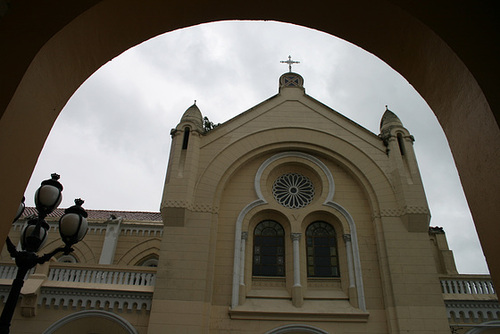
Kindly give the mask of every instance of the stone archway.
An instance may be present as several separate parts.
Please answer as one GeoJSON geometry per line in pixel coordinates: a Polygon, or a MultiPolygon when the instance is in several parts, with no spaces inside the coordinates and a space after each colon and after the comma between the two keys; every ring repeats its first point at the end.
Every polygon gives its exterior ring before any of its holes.
{"type": "Polygon", "coordinates": [[[48,133],[61,109],[79,85],[102,65],[129,48],[161,33],[201,23],[229,19],[270,19],[302,25],[332,34],[351,42],[376,55],[405,77],[427,101],[437,116],[448,138],[493,278],[500,286],[500,259],[496,257],[500,228],[496,222],[498,211],[500,180],[496,174],[500,159],[498,147],[500,138],[497,112],[500,108],[496,78],[499,66],[495,56],[500,49],[497,14],[486,2],[464,1],[459,3],[446,1],[435,4],[400,0],[312,1],[305,5],[298,1],[285,5],[260,1],[248,3],[225,0],[214,2],[195,0],[189,2],[152,0],[140,2],[129,0],[88,0],[61,4],[57,2],[32,3],[2,2],[0,8],[0,44],[6,52],[0,54],[2,85],[0,92],[0,155],[3,159],[0,181],[3,190],[0,200],[1,221],[0,234],[5,236],[11,222],[8,213],[15,211],[48,133]]]}
{"type": "Polygon", "coordinates": [[[286,325],[271,330],[265,333],[266,334],[283,334],[287,333],[294,334],[328,334],[328,332],[327,332],[316,327],[315,327],[308,325],[286,325]]]}
{"type": "Polygon", "coordinates": [[[71,314],[57,321],[47,328],[42,334],[72,333],[76,334],[81,333],[106,333],[129,334],[138,334],[138,331],[125,319],[113,313],[99,310],[86,310],[71,314]]]}

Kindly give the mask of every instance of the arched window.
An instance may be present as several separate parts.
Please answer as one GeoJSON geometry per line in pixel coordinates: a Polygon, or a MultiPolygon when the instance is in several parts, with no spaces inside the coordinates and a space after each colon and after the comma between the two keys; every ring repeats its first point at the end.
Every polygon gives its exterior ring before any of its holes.
{"type": "Polygon", "coordinates": [[[156,255],[151,255],[142,259],[136,264],[137,266],[154,267],[158,267],[158,256],[156,255]]]}
{"type": "Polygon", "coordinates": [[[337,251],[335,230],[331,225],[325,222],[318,221],[309,225],[306,231],[307,253],[307,271],[308,277],[339,277],[338,255],[337,251]]]}
{"type": "Polygon", "coordinates": [[[184,130],[184,134],[183,139],[182,149],[185,150],[188,148],[189,137],[190,133],[190,128],[186,127],[184,130]]]}
{"type": "Polygon", "coordinates": [[[404,156],[405,154],[404,140],[402,135],[403,134],[399,133],[397,135],[397,140],[401,155],[404,156]]]}
{"type": "Polygon", "coordinates": [[[75,256],[74,256],[70,254],[66,254],[68,255],[63,255],[58,258],[57,261],[63,263],[78,263],[78,262],[75,256]]]}
{"type": "Polygon", "coordinates": [[[284,228],[278,223],[271,220],[265,220],[257,225],[254,231],[253,246],[253,276],[285,276],[285,269],[284,228]]]}

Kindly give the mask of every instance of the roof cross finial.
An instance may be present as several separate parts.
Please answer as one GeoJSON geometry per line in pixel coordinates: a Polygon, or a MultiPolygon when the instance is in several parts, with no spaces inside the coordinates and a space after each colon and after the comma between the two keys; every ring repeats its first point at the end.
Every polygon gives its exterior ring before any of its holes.
{"type": "Polygon", "coordinates": [[[289,72],[292,72],[292,64],[297,64],[301,62],[297,61],[294,61],[292,60],[290,54],[288,57],[288,60],[284,61],[280,61],[280,63],[284,63],[288,64],[289,68],[289,72]]]}

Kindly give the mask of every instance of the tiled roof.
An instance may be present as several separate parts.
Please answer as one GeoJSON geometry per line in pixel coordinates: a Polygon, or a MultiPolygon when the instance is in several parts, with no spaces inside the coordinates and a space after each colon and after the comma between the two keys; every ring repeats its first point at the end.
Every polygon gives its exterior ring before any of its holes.
{"type": "MultiPolygon", "coordinates": [[[[121,217],[126,220],[139,221],[162,221],[160,212],[146,212],[124,211],[98,210],[90,210],[86,209],[88,215],[88,219],[101,219],[105,220],[109,219],[112,214],[116,217],[121,217]]],[[[64,213],[64,209],[60,209],[58,208],[48,215],[48,218],[57,218],[61,217],[64,213]]],[[[37,213],[36,208],[32,207],[26,207],[23,213],[22,217],[30,216],[37,213]]]]}

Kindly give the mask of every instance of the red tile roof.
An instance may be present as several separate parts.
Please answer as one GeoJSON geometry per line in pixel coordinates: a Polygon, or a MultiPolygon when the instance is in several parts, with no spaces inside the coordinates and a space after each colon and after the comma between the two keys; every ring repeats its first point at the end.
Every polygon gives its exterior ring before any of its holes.
{"type": "MultiPolygon", "coordinates": [[[[88,215],[88,219],[101,219],[106,220],[110,218],[110,215],[113,215],[117,217],[122,217],[123,219],[135,221],[162,221],[160,212],[145,212],[123,211],[99,210],[90,210],[86,209],[88,215]]],[[[60,209],[58,208],[48,215],[48,218],[57,218],[61,217],[64,213],[64,209],[60,209]]],[[[30,216],[37,213],[36,208],[32,207],[26,207],[23,213],[22,217],[30,216]]]]}

